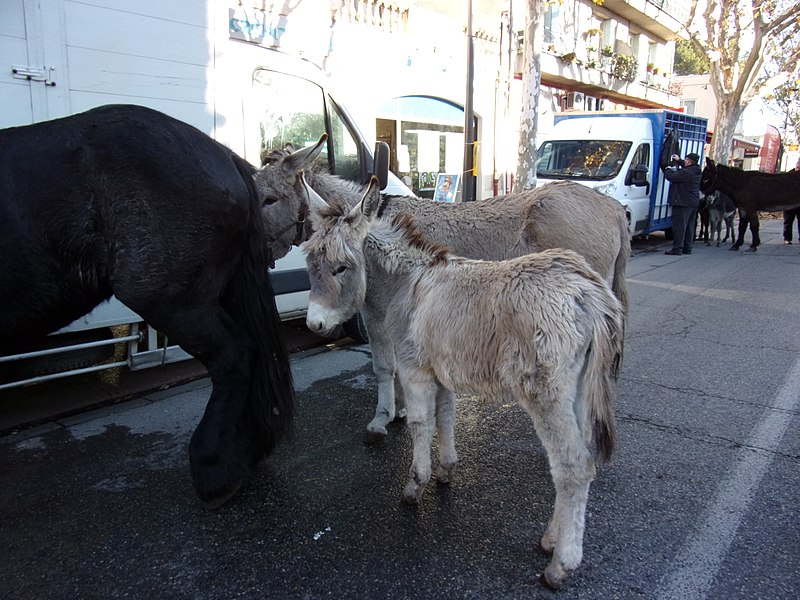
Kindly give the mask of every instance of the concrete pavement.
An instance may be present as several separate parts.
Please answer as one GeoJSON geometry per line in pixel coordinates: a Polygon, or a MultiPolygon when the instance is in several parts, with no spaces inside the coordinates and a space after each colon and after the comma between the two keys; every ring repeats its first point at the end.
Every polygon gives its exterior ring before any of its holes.
{"type": "MultiPolygon", "coordinates": [[[[17,598],[555,598],[536,581],[547,560],[536,548],[552,509],[553,495],[546,458],[528,419],[517,406],[494,404],[475,397],[460,398],[456,440],[461,462],[450,485],[431,484],[419,508],[403,506],[399,499],[410,461],[409,440],[403,424],[394,424],[385,443],[365,447],[361,436],[374,408],[375,390],[368,346],[348,346],[298,355],[293,358],[298,396],[297,431],[258,470],[231,503],[213,513],[202,508],[191,490],[186,447],[210,391],[207,379],[145,395],[120,405],[78,415],[0,439],[0,597],[17,598]]],[[[800,485],[800,343],[796,327],[800,306],[800,246],[782,246],[779,222],[762,222],[763,245],[755,255],[702,245],[689,257],[664,257],[662,247],[635,255],[627,274],[632,307],[617,403],[619,445],[613,463],[600,469],[590,492],[583,563],[558,598],[795,598],[800,588],[800,512],[796,491],[800,485]]]]}

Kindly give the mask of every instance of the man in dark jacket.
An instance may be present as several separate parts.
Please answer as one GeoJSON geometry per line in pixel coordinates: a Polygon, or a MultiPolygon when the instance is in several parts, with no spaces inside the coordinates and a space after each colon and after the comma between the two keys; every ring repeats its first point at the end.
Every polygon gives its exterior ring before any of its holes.
{"type": "MultiPolygon", "coordinates": [[[[664,254],[671,255],[691,254],[692,250],[696,216],[699,205],[701,170],[698,164],[700,159],[699,155],[695,153],[688,153],[683,163],[683,169],[671,164],[664,169],[665,178],[670,182],[668,201],[672,209],[673,235],[673,248],[664,254]]],[[[673,159],[681,160],[674,154],[673,159]]]]}

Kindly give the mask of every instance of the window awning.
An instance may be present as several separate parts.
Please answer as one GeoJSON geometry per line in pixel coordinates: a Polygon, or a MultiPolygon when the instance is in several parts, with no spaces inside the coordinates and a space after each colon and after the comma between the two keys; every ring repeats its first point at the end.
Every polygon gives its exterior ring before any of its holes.
{"type": "Polygon", "coordinates": [[[758,144],[742,138],[734,137],[730,148],[735,149],[739,148],[743,149],[745,158],[753,158],[758,157],[761,146],[758,144]]]}

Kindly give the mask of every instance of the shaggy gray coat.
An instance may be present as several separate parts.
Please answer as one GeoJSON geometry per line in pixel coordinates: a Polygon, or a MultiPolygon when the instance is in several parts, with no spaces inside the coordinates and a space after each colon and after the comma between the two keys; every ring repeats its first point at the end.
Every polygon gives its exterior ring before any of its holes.
{"type": "Polygon", "coordinates": [[[369,188],[362,204],[354,208],[311,204],[317,232],[303,245],[312,281],[307,324],[314,330],[328,330],[347,319],[363,306],[367,295],[367,271],[380,274],[393,301],[386,309],[385,331],[396,353],[398,375],[406,395],[408,424],[413,443],[413,460],[403,496],[407,502],[418,503],[431,476],[431,444],[435,428],[439,435],[439,464],[436,475],[440,482],[448,482],[457,458],[454,442],[454,391],[504,400],[516,399],[529,414],[548,456],[556,492],[555,511],[540,544],[554,555],[544,574],[547,585],[558,588],[581,562],[585,509],[595,466],[588,448],[593,432],[598,453],[606,460],[612,453],[614,436],[613,389],[622,345],[622,307],[603,279],[579,255],[569,250],[553,249],[499,262],[472,260],[452,256],[444,246],[426,239],[407,214],[378,217],[380,197],[376,185],[369,188]]]}

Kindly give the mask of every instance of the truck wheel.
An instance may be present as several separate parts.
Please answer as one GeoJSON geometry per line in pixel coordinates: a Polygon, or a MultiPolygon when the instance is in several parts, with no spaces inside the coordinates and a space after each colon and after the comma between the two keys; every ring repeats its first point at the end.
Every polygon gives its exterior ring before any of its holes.
{"type": "Polygon", "coordinates": [[[367,330],[360,313],[356,313],[354,316],[342,325],[344,332],[347,336],[360,343],[368,343],[369,341],[367,330]]]}

